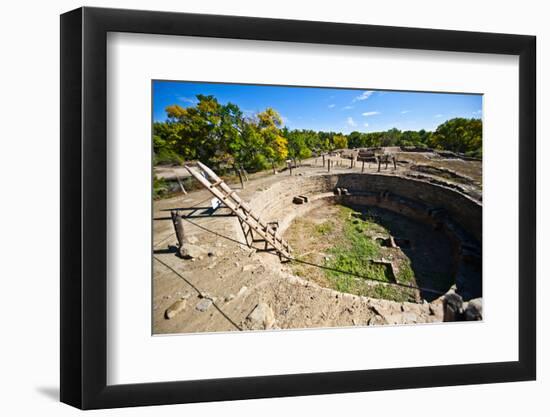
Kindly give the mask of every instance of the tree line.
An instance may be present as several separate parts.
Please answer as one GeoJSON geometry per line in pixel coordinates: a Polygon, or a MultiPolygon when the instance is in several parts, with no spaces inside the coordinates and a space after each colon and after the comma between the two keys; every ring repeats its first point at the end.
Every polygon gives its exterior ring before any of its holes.
{"type": "Polygon", "coordinates": [[[463,153],[469,156],[481,157],[482,131],[482,123],[480,119],[455,118],[442,123],[434,132],[424,131],[401,131],[395,128],[382,132],[352,132],[347,135],[337,132],[329,132],[299,129],[291,130],[284,126],[280,114],[272,107],[253,115],[247,115],[234,103],[221,104],[214,96],[198,95],[196,105],[183,108],[177,104],[166,107],[167,120],[163,122],[155,122],[153,128],[154,165],[178,163],[191,160],[199,160],[218,169],[225,167],[238,167],[253,172],[281,165],[286,159],[305,159],[317,154],[343,148],[375,147],[386,146],[404,146],[427,147],[463,153]]]}

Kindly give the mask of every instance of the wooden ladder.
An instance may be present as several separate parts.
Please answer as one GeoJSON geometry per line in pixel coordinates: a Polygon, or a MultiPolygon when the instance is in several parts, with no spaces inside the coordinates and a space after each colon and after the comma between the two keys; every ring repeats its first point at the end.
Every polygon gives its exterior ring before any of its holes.
{"type": "Polygon", "coordinates": [[[208,167],[200,162],[197,162],[198,170],[194,167],[187,165],[184,166],[194,178],[198,181],[236,215],[240,223],[247,245],[252,248],[254,243],[260,241],[265,241],[265,250],[275,250],[282,261],[290,260],[291,253],[291,249],[289,245],[282,237],[277,234],[277,230],[276,223],[267,223],[261,220],[259,216],[253,212],[251,207],[239,197],[235,190],[233,190],[208,167]],[[261,236],[261,239],[256,239],[255,235],[261,236]]]}

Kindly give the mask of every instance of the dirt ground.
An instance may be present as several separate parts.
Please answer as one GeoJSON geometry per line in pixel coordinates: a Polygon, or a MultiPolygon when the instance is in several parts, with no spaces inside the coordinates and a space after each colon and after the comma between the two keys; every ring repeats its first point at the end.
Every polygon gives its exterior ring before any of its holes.
{"type": "MultiPolygon", "coordinates": [[[[153,205],[153,285],[152,314],[154,334],[300,328],[426,323],[442,321],[441,299],[420,303],[394,302],[338,292],[323,285],[322,279],[312,280],[296,276],[290,265],[281,263],[273,253],[252,251],[246,245],[238,222],[227,208],[221,208],[212,213],[210,209],[211,194],[204,188],[187,194],[156,201],[153,205]],[[184,219],[186,241],[200,247],[200,254],[192,259],[181,259],[176,252],[177,242],[170,215],[172,209],[179,209],[184,219]]],[[[410,165],[420,163],[450,169],[472,179],[472,187],[481,187],[480,163],[451,160],[432,160],[424,156],[401,154],[397,173],[387,173],[393,175],[407,175],[410,165]]],[[[245,201],[250,201],[255,194],[286,178],[290,174],[286,172],[252,177],[243,190],[236,184],[230,184],[245,201]]],[[[312,176],[326,173],[320,159],[303,161],[303,166],[293,170],[293,175],[312,176]]],[[[340,165],[333,166],[331,173],[361,172],[361,163],[350,169],[350,160],[340,159],[340,165]]],[[[367,172],[376,172],[377,166],[364,167],[367,172]]]]}

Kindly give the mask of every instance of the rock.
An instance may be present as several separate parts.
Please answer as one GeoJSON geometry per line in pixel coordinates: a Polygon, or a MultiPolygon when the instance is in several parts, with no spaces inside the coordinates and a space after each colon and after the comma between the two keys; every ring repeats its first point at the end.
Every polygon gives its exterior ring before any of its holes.
{"type": "Polygon", "coordinates": [[[417,323],[418,319],[416,314],[411,312],[410,312],[403,313],[402,322],[402,323],[407,324],[413,323],[417,323]]]}
{"type": "Polygon", "coordinates": [[[382,325],[387,324],[387,321],[382,316],[378,315],[372,317],[368,320],[367,325],[371,326],[372,325],[382,325]]]}
{"type": "Polygon", "coordinates": [[[192,244],[185,243],[179,250],[179,253],[182,258],[187,259],[193,259],[206,255],[207,251],[201,247],[196,245],[192,244]]]}
{"type": "Polygon", "coordinates": [[[269,329],[272,328],[275,323],[275,317],[272,309],[265,303],[259,303],[249,315],[247,316],[246,321],[247,327],[253,330],[269,329]]]}
{"type": "Polygon", "coordinates": [[[226,301],[224,302],[228,302],[234,299],[235,297],[235,295],[233,294],[228,294],[230,295],[226,296],[224,300],[226,301]]]}
{"type": "Polygon", "coordinates": [[[388,324],[396,325],[397,324],[403,324],[403,318],[404,318],[402,314],[392,314],[384,316],[384,318],[388,324]]]}
{"type": "Polygon", "coordinates": [[[217,254],[213,251],[209,251],[207,255],[209,256],[207,257],[215,257],[216,255],[217,254]]]}
{"type": "Polygon", "coordinates": [[[468,321],[478,321],[482,320],[482,301],[481,297],[476,299],[473,299],[468,302],[466,307],[464,311],[464,319],[468,321]]]}
{"type": "Polygon", "coordinates": [[[440,311],[441,307],[441,304],[430,304],[429,307],[429,311],[430,315],[436,315],[439,309],[440,311]]]}
{"type": "Polygon", "coordinates": [[[205,312],[206,311],[210,308],[213,303],[211,299],[207,298],[203,298],[195,307],[195,309],[201,312],[205,312]]]}
{"type": "Polygon", "coordinates": [[[185,309],[186,305],[186,300],[184,299],[180,299],[172,304],[165,312],[165,318],[167,319],[171,319],[185,309]]]}
{"type": "Polygon", "coordinates": [[[461,296],[452,292],[448,292],[445,296],[443,300],[443,304],[444,316],[443,321],[448,322],[453,321],[457,321],[462,320],[463,312],[463,300],[461,296]]]}
{"type": "Polygon", "coordinates": [[[425,312],[424,305],[422,304],[410,303],[406,302],[401,305],[401,311],[404,312],[410,312],[415,314],[420,315],[424,312],[425,312]]]}
{"type": "Polygon", "coordinates": [[[238,291],[237,296],[237,297],[241,296],[247,291],[247,287],[245,286],[244,286],[238,291]]]}

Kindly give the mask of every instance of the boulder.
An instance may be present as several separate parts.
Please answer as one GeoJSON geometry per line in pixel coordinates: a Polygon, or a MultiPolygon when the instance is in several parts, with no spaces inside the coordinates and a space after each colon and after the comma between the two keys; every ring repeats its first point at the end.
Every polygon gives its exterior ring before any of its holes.
{"type": "Polygon", "coordinates": [[[443,300],[443,307],[444,315],[443,320],[444,322],[459,321],[463,319],[463,300],[461,296],[453,292],[448,292],[445,296],[443,300]]]}
{"type": "Polygon", "coordinates": [[[171,319],[185,309],[186,305],[186,300],[184,299],[180,299],[172,304],[165,312],[165,318],[167,319],[171,319]]]}
{"type": "Polygon", "coordinates": [[[272,328],[275,323],[275,317],[272,309],[265,303],[259,303],[250,314],[246,317],[246,324],[249,329],[256,330],[268,329],[272,328]]]}
{"type": "Polygon", "coordinates": [[[469,321],[478,321],[482,320],[482,301],[481,297],[476,299],[473,299],[468,302],[466,307],[464,311],[464,320],[469,321]]]}

